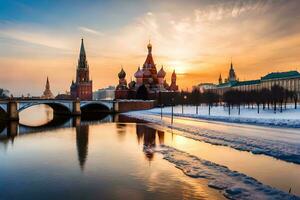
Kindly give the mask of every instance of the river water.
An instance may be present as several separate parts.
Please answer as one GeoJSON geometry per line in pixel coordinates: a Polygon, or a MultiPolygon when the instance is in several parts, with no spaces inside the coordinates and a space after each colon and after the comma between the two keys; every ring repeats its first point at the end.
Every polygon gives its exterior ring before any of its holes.
{"type": "Polygon", "coordinates": [[[9,124],[0,124],[0,186],[1,190],[0,199],[114,199],[121,199],[125,198],[134,199],[225,199],[219,191],[207,187],[207,180],[193,178],[186,176],[172,164],[162,158],[159,153],[150,153],[143,150],[144,145],[153,147],[165,144],[199,157],[225,166],[255,178],[261,182],[286,192],[292,184],[294,193],[300,195],[300,170],[299,165],[277,160],[267,156],[257,155],[232,149],[232,148],[213,145],[184,137],[178,132],[144,123],[137,123],[121,116],[105,116],[73,118],[53,118],[53,111],[47,106],[41,105],[28,108],[20,113],[20,124],[15,123],[9,124]]]}
{"type": "Polygon", "coordinates": [[[154,153],[150,154],[143,151],[143,145],[149,145],[153,146],[163,144],[166,136],[163,131],[158,131],[143,124],[114,122],[114,116],[103,116],[99,119],[61,119],[50,125],[44,125],[54,117],[51,108],[44,106],[35,106],[20,113],[20,123],[17,128],[6,127],[2,125],[0,137],[0,186],[1,190],[0,199],[125,199],[224,199],[219,192],[208,187],[205,180],[189,178],[158,154],[154,153]]]}

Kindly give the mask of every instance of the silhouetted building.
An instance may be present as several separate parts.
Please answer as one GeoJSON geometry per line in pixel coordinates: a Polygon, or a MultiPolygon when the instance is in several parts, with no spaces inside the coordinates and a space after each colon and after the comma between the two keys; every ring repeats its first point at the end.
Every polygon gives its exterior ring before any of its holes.
{"type": "Polygon", "coordinates": [[[157,72],[156,65],[152,56],[152,45],[149,43],[147,47],[148,51],[148,54],[142,68],[138,67],[137,71],[135,72],[134,76],[136,80],[135,81],[131,81],[127,85],[126,74],[123,68],[121,70],[118,75],[119,79],[119,83],[116,88],[115,95],[115,99],[156,99],[159,92],[178,92],[178,86],[176,83],[176,74],[174,69],[171,79],[171,85],[168,85],[165,78],[166,74],[163,67],[157,72]]]}
{"type": "Polygon", "coordinates": [[[42,96],[41,97],[41,98],[46,99],[53,99],[54,97],[50,89],[50,85],[48,77],[47,78],[45,87],[45,91],[44,91],[42,96]]]}
{"type": "Polygon", "coordinates": [[[73,80],[70,89],[71,96],[74,98],[78,98],[82,100],[92,100],[92,80],[90,80],[89,75],[89,66],[87,62],[85,49],[84,47],[83,38],[81,41],[81,45],[79,57],[76,74],[76,79],[75,83],[73,80]]]}

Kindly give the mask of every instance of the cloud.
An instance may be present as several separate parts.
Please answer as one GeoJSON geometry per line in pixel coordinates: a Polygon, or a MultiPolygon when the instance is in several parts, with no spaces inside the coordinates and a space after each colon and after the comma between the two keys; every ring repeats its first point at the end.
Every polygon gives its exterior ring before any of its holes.
{"type": "Polygon", "coordinates": [[[26,26],[26,28],[22,26],[16,25],[13,26],[0,29],[0,37],[1,37],[18,40],[32,44],[39,45],[51,48],[64,49],[68,49],[67,46],[67,42],[66,37],[60,37],[54,33],[53,32],[51,33],[44,31],[35,27],[30,27],[26,26]]]}
{"type": "Polygon", "coordinates": [[[81,26],[79,26],[78,29],[87,33],[98,35],[100,35],[101,36],[105,34],[103,33],[93,29],[81,26]]]}

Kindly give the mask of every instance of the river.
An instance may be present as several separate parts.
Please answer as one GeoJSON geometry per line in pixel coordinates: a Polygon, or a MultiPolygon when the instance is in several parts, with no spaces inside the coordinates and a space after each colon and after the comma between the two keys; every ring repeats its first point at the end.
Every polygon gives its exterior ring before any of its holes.
{"type": "MultiPolygon", "coordinates": [[[[178,131],[172,130],[149,123],[138,123],[134,120],[119,116],[104,115],[93,117],[69,118],[65,117],[61,118],[54,117],[51,107],[40,105],[26,109],[20,113],[20,121],[16,124],[2,124],[0,130],[0,186],[2,190],[0,194],[0,199],[115,199],[171,199],[212,199],[224,199],[223,195],[218,191],[207,186],[209,180],[192,178],[185,175],[171,163],[163,159],[161,153],[145,151],[144,146],[158,147],[163,144],[216,163],[223,165],[252,177],[263,183],[286,192],[292,184],[294,194],[300,195],[300,170],[299,165],[275,159],[268,156],[251,154],[251,153],[217,145],[213,145],[186,137],[178,131]]],[[[209,122],[206,126],[216,128],[223,125],[213,125],[209,122]]],[[[238,131],[236,126],[226,128],[238,131]]]]}

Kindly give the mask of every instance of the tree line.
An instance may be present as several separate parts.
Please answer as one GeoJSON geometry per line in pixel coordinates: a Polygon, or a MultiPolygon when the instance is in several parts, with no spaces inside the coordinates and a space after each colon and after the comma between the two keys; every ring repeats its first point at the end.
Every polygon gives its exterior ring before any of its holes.
{"type": "Polygon", "coordinates": [[[252,108],[256,107],[258,113],[260,113],[261,109],[273,109],[275,114],[278,110],[281,112],[287,108],[287,103],[292,102],[294,103],[294,108],[297,109],[298,97],[297,93],[293,91],[288,90],[278,85],[274,85],[270,89],[264,88],[260,90],[242,91],[232,89],[227,91],[222,95],[217,94],[212,90],[208,90],[202,93],[197,89],[195,89],[191,92],[182,91],[177,93],[160,93],[158,101],[158,104],[167,106],[176,105],[192,105],[196,107],[196,114],[198,114],[198,107],[201,105],[207,105],[209,114],[212,107],[221,105],[228,108],[229,115],[231,114],[231,110],[235,107],[238,108],[238,114],[240,114],[242,106],[252,108]]]}

